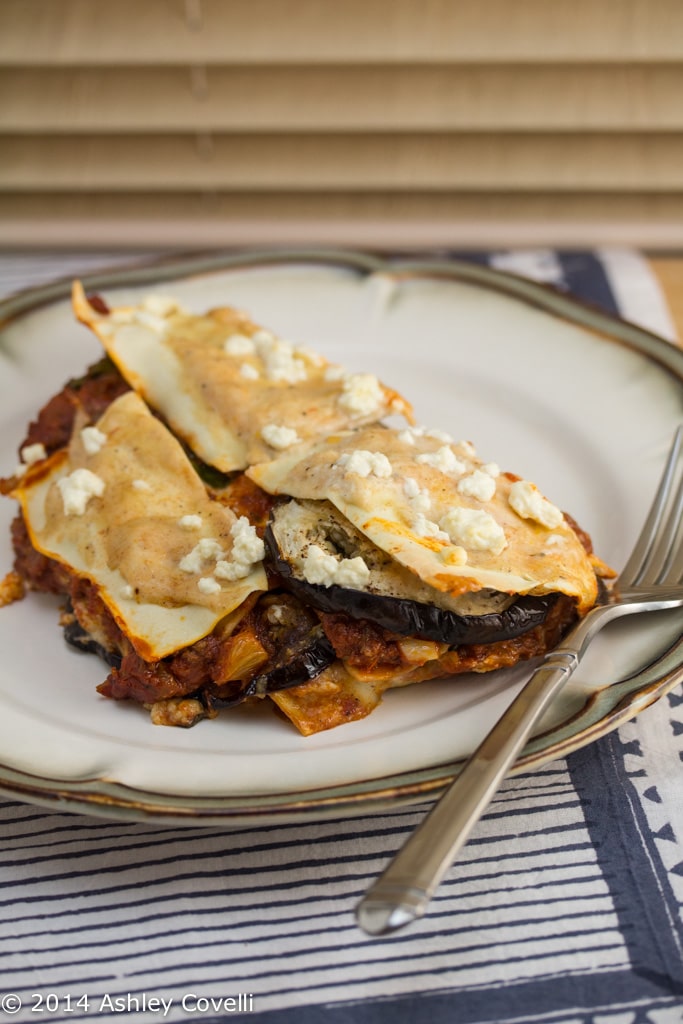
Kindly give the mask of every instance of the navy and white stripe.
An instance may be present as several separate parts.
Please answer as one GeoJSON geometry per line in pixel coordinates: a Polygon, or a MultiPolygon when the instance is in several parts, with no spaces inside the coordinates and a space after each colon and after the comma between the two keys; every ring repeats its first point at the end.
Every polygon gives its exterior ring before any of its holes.
{"type": "Polygon", "coordinates": [[[365,938],[355,926],[351,910],[368,882],[424,812],[410,809],[375,820],[235,831],[163,829],[42,813],[14,804],[3,807],[4,847],[0,860],[0,909],[12,915],[11,930],[0,941],[0,987],[28,995],[39,977],[42,989],[68,992],[85,983],[95,993],[161,992],[179,999],[187,990],[219,995],[249,990],[260,1012],[304,1004],[396,996],[457,986],[467,989],[515,981],[521,968],[527,980],[561,973],[569,958],[574,969],[604,972],[628,966],[628,949],[586,824],[584,809],[564,766],[552,765],[505,787],[438,896],[429,915],[413,929],[382,942],[365,938]],[[25,950],[30,948],[33,970],[27,978],[25,950]]]}
{"type": "MultiPolygon", "coordinates": [[[[0,801],[0,992],[16,992],[26,1001],[16,1021],[118,1020],[101,999],[157,997],[174,1000],[166,1021],[228,1021],[236,1013],[185,1009],[180,1002],[187,992],[214,998],[251,994],[254,1016],[268,1024],[383,1024],[390,1021],[450,1024],[680,1024],[683,1020],[683,801],[679,782],[683,755],[683,697],[678,690],[616,733],[569,757],[506,784],[438,893],[428,916],[410,929],[383,940],[368,939],[354,926],[353,906],[388,858],[423,815],[425,808],[407,808],[375,817],[256,829],[176,828],[67,815],[11,801],[0,801]],[[31,993],[59,995],[60,1010],[31,1013],[31,993]],[[66,1012],[65,995],[89,997],[89,1011],[66,1012]]],[[[666,317],[644,263],[632,255],[542,252],[488,256],[492,264],[551,282],[607,309],[616,309],[630,273],[640,277],[630,318],[661,331],[666,317]]],[[[0,256],[0,285],[3,291],[115,262],[106,254],[60,256],[0,256]]],[[[162,1019],[159,1012],[130,1014],[136,1022],[162,1019]]]]}

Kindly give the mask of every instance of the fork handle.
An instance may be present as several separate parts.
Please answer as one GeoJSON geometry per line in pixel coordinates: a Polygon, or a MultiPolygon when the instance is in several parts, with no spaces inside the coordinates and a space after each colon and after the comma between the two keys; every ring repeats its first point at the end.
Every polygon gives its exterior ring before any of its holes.
{"type": "Polygon", "coordinates": [[[422,916],[436,889],[477,822],[488,806],[507,772],[524,746],[534,725],[578,665],[585,644],[567,644],[568,637],[561,646],[548,654],[442,796],[356,907],[356,918],[361,928],[370,935],[381,935],[395,930],[422,916]]]}

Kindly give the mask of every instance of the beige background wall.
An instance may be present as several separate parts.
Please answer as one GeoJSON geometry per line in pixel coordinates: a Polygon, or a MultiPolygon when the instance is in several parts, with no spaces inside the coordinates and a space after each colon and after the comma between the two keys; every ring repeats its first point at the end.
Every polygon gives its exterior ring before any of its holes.
{"type": "Polygon", "coordinates": [[[4,0],[0,4],[0,241],[6,244],[162,244],[191,246],[281,242],[483,245],[624,243],[681,249],[683,229],[683,2],[676,0],[221,0],[4,0]]]}

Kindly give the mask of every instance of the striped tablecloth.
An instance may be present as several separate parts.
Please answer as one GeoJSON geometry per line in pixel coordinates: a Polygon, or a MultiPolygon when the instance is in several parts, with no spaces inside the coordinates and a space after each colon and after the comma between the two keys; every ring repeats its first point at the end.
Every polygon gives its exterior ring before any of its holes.
{"type": "MultiPolygon", "coordinates": [[[[379,816],[254,830],[186,829],[72,816],[13,801],[0,801],[0,1021],[226,1021],[247,1016],[267,1024],[390,1024],[490,1024],[494,1022],[554,1024],[681,1024],[683,1020],[683,693],[674,691],[631,723],[565,759],[506,783],[421,922],[384,940],[366,938],[355,925],[351,909],[407,833],[423,818],[424,806],[379,816]]],[[[555,284],[673,339],[673,327],[657,284],[644,259],[631,252],[563,253],[538,251],[471,257],[555,284]]],[[[130,254],[0,254],[0,292],[130,259],[130,254]]]]}

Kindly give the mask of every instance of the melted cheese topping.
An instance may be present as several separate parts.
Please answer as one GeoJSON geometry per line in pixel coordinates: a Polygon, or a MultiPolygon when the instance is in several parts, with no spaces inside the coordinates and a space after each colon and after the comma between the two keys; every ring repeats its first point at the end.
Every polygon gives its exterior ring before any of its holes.
{"type": "Polygon", "coordinates": [[[505,593],[564,593],[576,598],[580,612],[593,605],[598,594],[593,566],[578,538],[560,512],[551,528],[518,513],[510,500],[516,478],[504,474],[489,478],[493,487],[463,487],[460,481],[473,479],[481,483],[482,464],[469,443],[448,443],[428,432],[406,434],[377,424],[332,437],[298,452],[284,453],[269,463],[253,467],[247,474],[268,492],[304,499],[327,499],[370,540],[436,590],[456,595],[488,588],[505,593]],[[349,472],[357,452],[382,452],[391,466],[391,474],[380,477],[349,472]],[[420,495],[428,514],[415,508],[415,498],[420,495]]]}
{"type": "Polygon", "coordinates": [[[171,299],[161,303],[158,296],[151,296],[140,306],[119,307],[103,315],[89,304],[78,281],[72,290],[75,315],[95,332],[127,381],[152,407],[161,412],[176,434],[204,461],[225,472],[242,469],[251,464],[271,459],[285,437],[290,445],[357,425],[378,420],[392,412],[412,418],[410,404],[370,374],[347,374],[317,354],[293,345],[252,323],[246,315],[230,308],[215,309],[202,316],[185,313],[171,299]],[[272,426],[276,424],[280,431],[273,437],[272,426]]]}
{"type": "Polygon", "coordinates": [[[34,547],[94,582],[107,606],[137,651],[147,660],[155,660],[191,644],[210,632],[220,619],[238,607],[254,591],[268,589],[265,572],[259,560],[263,548],[250,527],[219,502],[210,499],[178,442],[132,391],[113,402],[96,425],[104,440],[94,449],[77,429],[67,451],[60,451],[25,474],[14,493],[21,503],[34,547]],[[76,501],[73,480],[89,482],[83,501],[76,501]],[[223,563],[236,569],[232,574],[215,572],[223,563]]]}

